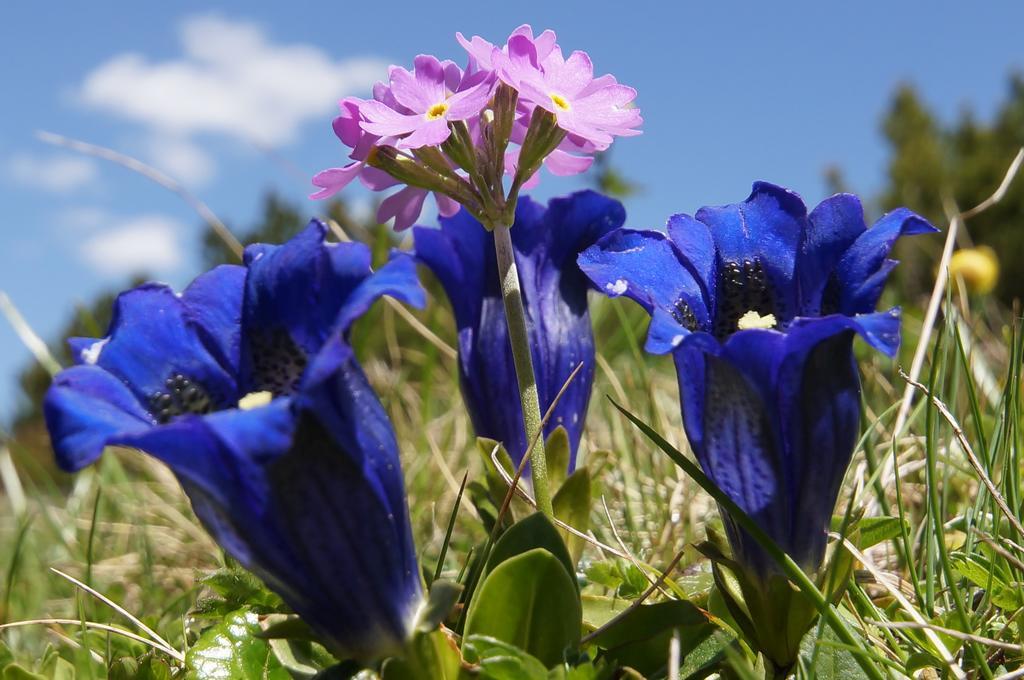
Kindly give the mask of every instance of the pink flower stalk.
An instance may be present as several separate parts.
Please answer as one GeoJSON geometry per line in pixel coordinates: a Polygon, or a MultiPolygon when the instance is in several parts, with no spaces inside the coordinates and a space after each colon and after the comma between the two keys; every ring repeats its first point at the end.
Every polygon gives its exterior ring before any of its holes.
{"type": "Polygon", "coordinates": [[[490,99],[493,82],[489,77],[477,78],[469,85],[453,93],[451,85],[457,80],[461,82],[461,71],[451,62],[442,63],[435,56],[421,55],[414,60],[414,73],[397,66],[392,67],[389,75],[390,91],[395,103],[375,100],[363,102],[360,109],[364,119],[361,126],[364,131],[383,137],[387,136],[399,138],[395,146],[400,149],[415,149],[426,146],[438,146],[450,136],[449,121],[463,121],[480,114],[490,99]]]}

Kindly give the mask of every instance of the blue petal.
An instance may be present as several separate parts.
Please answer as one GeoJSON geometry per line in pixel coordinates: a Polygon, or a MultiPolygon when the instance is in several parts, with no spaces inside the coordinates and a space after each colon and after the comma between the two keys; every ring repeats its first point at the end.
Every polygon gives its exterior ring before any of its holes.
{"type": "Polygon", "coordinates": [[[817,316],[821,310],[822,295],[832,273],[842,256],[866,229],[862,204],[857,196],[850,194],[836,194],[820,203],[810,214],[808,228],[801,246],[797,264],[797,271],[800,283],[800,315],[805,316],[817,316]]]}
{"type": "Polygon", "coordinates": [[[240,355],[242,302],[245,286],[246,268],[236,265],[221,265],[197,277],[181,294],[185,307],[185,317],[194,324],[201,339],[229,373],[236,376],[239,369],[240,355]]]}
{"type": "Polygon", "coordinates": [[[789,550],[794,559],[807,570],[814,570],[821,563],[827,540],[827,531],[840,488],[858,439],[860,416],[860,382],[855,358],[851,346],[853,333],[841,332],[811,345],[809,349],[791,352],[780,368],[779,381],[780,411],[785,419],[782,424],[788,444],[794,497],[800,499],[799,509],[794,512],[789,550]]]}
{"type": "Polygon", "coordinates": [[[296,388],[307,364],[332,336],[347,334],[350,326],[380,296],[389,295],[421,307],[426,300],[417,280],[414,262],[406,255],[396,253],[390,262],[375,273],[371,269],[371,254],[368,247],[359,243],[325,243],[326,227],[315,219],[305,230],[281,246],[250,246],[245,253],[249,269],[243,313],[242,382],[246,391],[269,389],[276,394],[289,394],[296,388]]]}
{"type": "MultiPolygon", "coordinates": [[[[551,199],[545,212],[544,206],[527,199],[518,205],[516,218],[519,225],[533,225],[543,220],[543,225],[534,228],[512,229],[513,240],[517,250],[524,255],[532,254],[538,247],[547,250],[544,258],[552,262],[555,267],[561,268],[572,264],[580,252],[594,243],[605,234],[622,226],[625,220],[625,210],[620,202],[593,191],[585,190],[563,197],[551,199]]],[[[541,258],[532,257],[527,261],[536,261],[541,258]]],[[[565,271],[575,271],[574,267],[565,271]]]]}
{"type": "Polygon", "coordinates": [[[878,301],[888,273],[895,263],[886,258],[899,237],[938,231],[924,219],[905,208],[900,208],[885,215],[872,227],[859,236],[840,259],[835,270],[837,289],[836,293],[839,312],[846,314],[867,313],[873,311],[878,301]]]}
{"type": "Polygon", "coordinates": [[[698,282],[703,286],[708,309],[714,309],[714,305],[717,282],[716,274],[717,266],[717,249],[707,225],[686,214],[677,214],[670,217],[667,223],[667,233],[694,274],[698,282]]]}
{"type": "Polygon", "coordinates": [[[577,449],[582,435],[595,372],[595,346],[587,299],[590,283],[576,263],[579,253],[612,230],[620,227],[625,218],[625,210],[619,202],[592,191],[581,191],[566,197],[552,199],[546,208],[528,199],[520,201],[511,235],[519,270],[541,406],[544,411],[551,405],[575,368],[582,363],[582,369],[555,407],[545,431],[548,435],[558,426],[565,427],[570,441],[570,471],[574,468],[577,449]]]}
{"type": "Polygon", "coordinates": [[[774,306],[772,311],[781,322],[789,321],[797,312],[797,296],[794,273],[798,246],[807,224],[806,206],[796,193],[765,182],[756,182],[750,196],[742,203],[723,206],[701,208],[696,215],[696,219],[707,224],[717,247],[720,263],[760,262],[766,273],[774,306]]]}
{"type": "Polygon", "coordinates": [[[122,443],[142,448],[167,463],[181,480],[199,517],[218,542],[246,567],[260,576],[336,650],[366,661],[395,650],[407,634],[412,612],[420,600],[419,579],[404,505],[393,506],[380,496],[387,478],[401,480],[394,438],[373,393],[359,373],[354,390],[350,379],[339,372],[335,386],[317,385],[326,396],[302,395],[301,406],[287,397],[274,400],[270,405],[249,411],[230,410],[203,417],[185,417],[138,437],[127,437],[122,443]],[[367,427],[374,430],[381,417],[391,445],[378,435],[349,434],[367,427]],[[371,450],[349,450],[345,446],[371,446],[371,450]]]}
{"type": "Polygon", "coordinates": [[[146,402],[153,394],[167,391],[166,380],[179,373],[202,387],[216,406],[223,407],[234,403],[237,399],[237,388],[234,380],[199,337],[196,326],[189,321],[183,300],[167,286],[150,283],[120,294],[115,301],[108,339],[90,348],[86,361],[107,370],[126,384],[142,402],[146,402]]]}
{"type": "MultiPolygon", "coordinates": [[[[573,459],[581,436],[594,373],[594,345],[586,298],[588,283],[575,264],[576,255],[609,230],[620,225],[625,216],[620,203],[586,190],[551,202],[546,208],[526,197],[520,199],[511,233],[521,283],[542,410],[547,408],[577,365],[584,367],[556,407],[545,431],[549,433],[560,424],[568,431],[573,459]]],[[[432,269],[450,298],[459,330],[460,384],[477,433],[503,442],[517,463],[527,449],[515,373],[498,283],[493,237],[463,211],[451,218],[441,218],[441,230],[415,229],[417,257],[432,269]]]]}
{"type": "Polygon", "coordinates": [[[335,323],[335,332],[347,333],[352,323],[361,316],[366,313],[375,301],[384,295],[388,295],[420,309],[426,305],[426,295],[418,280],[415,261],[411,256],[396,251],[392,253],[390,261],[362,281],[343,302],[335,323]]]}
{"type": "Polygon", "coordinates": [[[459,329],[474,327],[478,323],[479,301],[485,295],[497,294],[498,284],[495,264],[493,269],[488,268],[493,262],[493,237],[464,209],[452,216],[439,218],[440,229],[417,227],[413,229],[416,257],[430,269],[441,284],[452,306],[459,329]]]}
{"type": "MultiPolygon", "coordinates": [[[[777,541],[785,535],[788,518],[788,505],[781,460],[782,446],[769,404],[764,401],[758,388],[728,360],[705,354],[703,382],[704,391],[700,404],[683,403],[683,410],[700,409],[702,440],[693,450],[703,469],[715,484],[777,541]]],[[[759,572],[764,570],[768,563],[754,542],[729,523],[728,527],[739,559],[759,572]]],[[[680,370],[680,384],[691,378],[680,370]]],[[[682,391],[685,400],[689,393],[682,391]]]]}
{"type": "Polygon", "coordinates": [[[154,423],[150,415],[141,407],[137,398],[126,385],[109,373],[95,366],[81,365],[61,371],[55,378],[46,394],[43,405],[44,415],[58,464],[65,471],[74,472],[94,462],[112,437],[120,433],[128,433],[148,430],[154,423]]]}
{"type": "Polygon", "coordinates": [[[371,273],[371,254],[367,245],[356,243],[325,244],[326,226],[314,219],[304,230],[281,246],[261,245],[246,248],[245,261],[249,269],[243,318],[246,333],[272,333],[284,330],[306,355],[314,355],[334,327],[339,312],[350,295],[371,273]]]}
{"type": "Polygon", "coordinates": [[[623,295],[639,303],[654,317],[648,337],[647,351],[664,354],[678,344],[678,340],[697,328],[706,329],[711,324],[702,289],[670,239],[660,232],[619,229],[610,233],[580,255],[578,262],[581,269],[602,292],[611,297],[623,295]]]}
{"type": "Polygon", "coordinates": [[[71,353],[73,362],[77,365],[78,364],[86,363],[85,357],[84,353],[96,343],[99,339],[87,337],[71,337],[66,340],[71,353]]]}

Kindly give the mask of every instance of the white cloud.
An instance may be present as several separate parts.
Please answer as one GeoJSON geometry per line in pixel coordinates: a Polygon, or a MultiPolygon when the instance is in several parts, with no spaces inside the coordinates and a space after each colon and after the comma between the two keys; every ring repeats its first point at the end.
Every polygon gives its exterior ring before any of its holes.
{"type": "Polygon", "coordinates": [[[340,97],[363,92],[386,74],[386,64],[371,58],[334,60],[318,47],[300,44],[283,45],[271,42],[260,25],[243,21],[233,21],[213,14],[186,18],[179,31],[183,54],[179,59],[156,62],[134,52],[117,55],[88,74],[78,93],[84,104],[142,124],[153,130],[183,138],[199,133],[218,133],[263,145],[278,145],[294,141],[303,122],[331,115],[340,97]]]}
{"type": "Polygon", "coordinates": [[[93,159],[63,154],[49,155],[44,157],[25,153],[17,153],[7,159],[6,166],[6,174],[13,180],[23,185],[35,187],[55,193],[67,193],[88,185],[94,182],[98,176],[98,169],[93,159]]]}
{"type": "Polygon", "coordinates": [[[158,215],[143,215],[117,224],[81,241],[79,245],[79,255],[88,265],[102,275],[117,276],[143,272],[152,273],[164,273],[176,269],[183,261],[183,250],[179,239],[186,227],[173,219],[158,215]]]}
{"type": "Polygon", "coordinates": [[[147,141],[147,155],[153,165],[175,179],[192,187],[198,187],[208,182],[215,174],[215,163],[208,153],[197,144],[186,137],[171,137],[155,135],[147,141]]]}

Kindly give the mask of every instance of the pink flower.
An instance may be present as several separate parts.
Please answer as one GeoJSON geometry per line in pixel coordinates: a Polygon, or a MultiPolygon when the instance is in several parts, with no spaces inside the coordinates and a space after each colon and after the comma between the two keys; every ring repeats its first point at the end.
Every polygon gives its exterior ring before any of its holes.
{"type": "Polygon", "coordinates": [[[478,116],[488,103],[493,85],[491,78],[478,76],[470,83],[463,83],[462,72],[451,62],[442,63],[434,56],[420,55],[414,60],[414,73],[395,65],[391,68],[388,88],[393,101],[368,100],[359,107],[364,120],[361,124],[362,129],[371,134],[398,138],[395,148],[408,149],[440,145],[450,136],[449,121],[465,120],[478,116]]]}
{"type": "MultiPolygon", "coordinates": [[[[493,55],[496,46],[479,36],[474,36],[468,40],[458,31],[455,36],[458,41],[469,54],[471,59],[469,70],[484,70],[491,71],[495,70],[493,55]]],[[[555,32],[549,29],[534,38],[532,28],[529,24],[523,24],[514,30],[510,36],[509,40],[517,36],[525,37],[534,45],[537,58],[542,61],[553,51],[559,49],[555,32]]],[[[508,53],[508,42],[500,51],[506,54],[508,53]]]]}
{"type": "MultiPolygon", "coordinates": [[[[326,169],[316,174],[312,179],[313,184],[321,189],[309,195],[311,199],[326,199],[337,193],[358,177],[364,186],[374,191],[383,191],[396,186],[398,182],[385,173],[365,164],[373,146],[392,143],[393,139],[380,137],[365,132],[361,126],[363,119],[360,113],[361,107],[365,101],[350,96],[339,103],[341,114],[332,122],[335,133],[344,144],[352,149],[350,156],[353,161],[343,167],[326,169]]],[[[420,215],[428,191],[411,187],[407,187],[386,198],[378,209],[377,220],[383,224],[394,217],[396,230],[400,231],[413,225],[420,215]]],[[[435,194],[439,214],[448,217],[458,212],[460,205],[446,196],[435,194]]],[[[391,92],[382,86],[374,93],[387,101],[391,92]]]]}
{"type": "Polygon", "coordinates": [[[637,128],[642,122],[639,110],[628,105],[636,98],[636,89],[619,84],[611,74],[595,78],[592,63],[586,52],[575,51],[566,60],[557,46],[542,56],[535,41],[523,34],[511,36],[505,51],[494,50],[491,55],[498,77],[504,82],[518,90],[520,99],[553,113],[559,127],[594,146],[596,150],[607,149],[615,136],[639,135],[637,128]]]}

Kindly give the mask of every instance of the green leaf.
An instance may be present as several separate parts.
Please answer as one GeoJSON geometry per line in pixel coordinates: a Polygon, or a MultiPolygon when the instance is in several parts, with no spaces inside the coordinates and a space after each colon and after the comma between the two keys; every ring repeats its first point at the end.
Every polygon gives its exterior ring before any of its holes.
{"type": "Polygon", "coordinates": [[[604,560],[591,563],[585,571],[586,578],[592,583],[602,586],[611,590],[615,590],[623,583],[623,577],[615,560],[604,560]]]}
{"type": "Polygon", "coordinates": [[[563,485],[568,474],[570,455],[570,443],[567,431],[563,426],[557,426],[546,439],[545,450],[548,474],[548,480],[551,488],[558,489],[563,485]]]}
{"type": "Polygon", "coordinates": [[[222,617],[239,609],[249,607],[263,614],[279,610],[282,606],[282,602],[278,596],[267,588],[256,576],[238,567],[230,566],[218,570],[203,578],[201,582],[214,593],[214,596],[201,599],[196,605],[194,613],[200,616],[222,617]]]}
{"type": "Polygon", "coordinates": [[[736,638],[732,635],[722,630],[718,630],[709,637],[702,641],[687,654],[682,663],[679,670],[679,680],[699,680],[719,671],[721,662],[726,658],[728,649],[737,643],[736,638]]]}
{"type": "Polygon", "coordinates": [[[555,557],[562,563],[569,577],[575,581],[575,565],[558,531],[548,518],[539,511],[514,524],[495,543],[488,558],[484,572],[483,579],[500,564],[510,558],[537,548],[542,548],[555,557]]]}
{"type": "Polygon", "coordinates": [[[595,630],[629,607],[631,602],[625,599],[589,594],[582,594],[581,599],[584,627],[589,631],[595,630]]]}
{"type": "Polygon", "coordinates": [[[817,635],[817,627],[805,636],[801,642],[800,656],[803,662],[809,668],[813,667],[816,677],[822,680],[863,680],[868,677],[861,668],[853,655],[839,640],[831,628],[824,626],[820,639],[817,635]]]}
{"type": "Polygon", "coordinates": [[[458,680],[462,669],[462,658],[454,641],[442,629],[430,632],[417,634],[407,647],[404,656],[388,659],[383,666],[382,673],[383,680],[458,680]]]}
{"type": "Polygon", "coordinates": [[[580,639],[582,612],[576,581],[567,572],[563,561],[544,548],[535,548],[505,559],[487,575],[470,603],[465,630],[466,635],[486,635],[516,646],[537,658],[548,667],[562,660],[564,649],[576,646],[580,639]]]}
{"type": "Polygon", "coordinates": [[[635,607],[592,639],[592,643],[604,649],[605,655],[621,665],[633,668],[645,675],[657,673],[665,667],[667,650],[674,631],[678,631],[681,655],[685,656],[719,629],[702,609],[685,600],[671,600],[652,604],[635,607]]]}
{"type": "Polygon", "coordinates": [[[3,671],[3,680],[49,680],[44,676],[28,671],[18,664],[9,664],[3,671]]]}
{"type": "Polygon", "coordinates": [[[265,617],[260,623],[260,630],[256,633],[257,637],[268,640],[277,639],[316,641],[318,637],[305,621],[296,615],[280,614],[272,614],[265,617]]]}
{"type": "MultiPolygon", "coordinates": [[[[904,524],[909,527],[907,522],[903,522],[897,517],[864,517],[848,525],[847,530],[850,535],[850,540],[859,548],[863,550],[888,540],[899,537],[902,533],[904,524]]],[[[844,516],[833,516],[831,520],[831,530],[837,532],[842,529],[844,522],[844,516]]]]}
{"type": "Polygon", "coordinates": [[[540,660],[519,648],[495,638],[484,635],[472,635],[467,638],[464,649],[467,660],[479,666],[479,678],[486,680],[546,680],[548,676],[547,668],[540,660]]]}
{"type": "MultiPolygon", "coordinates": [[[[492,458],[492,454],[497,446],[496,459],[507,474],[513,475],[516,467],[503,445],[496,441],[488,438],[477,437],[477,448],[484,466],[487,496],[494,508],[491,512],[491,522],[495,518],[509,488],[505,480],[496,468],[492,458]]],[[[515,517],[522,517],[531,513],[532,509],[523,501],[514,495],[509,508],[503,522],[503,526],[512,524],[515,517]]],[[[471,492],[471,499],[476,503],[484,501],[479,496],[479,489],[473,489],[471,484],[467,487],[471,492]]]]}
{"type": "MultiPolygon", "coordinates": [[[[589,530],[591,503],[591,476],[589,470],[584,467],[577,470],[564,481],[553,498],[553,507],[555,516],[573,528],[585,533],[589,530]]],[[[581,557],[585,544],[582,538],[574,535],[563,529],[558,529],[567,547],[574,565],[578,563],[581,557]]]]}
{"type": "Polygon", "coordinates": [[[959,554],[951,559],[954,571],[961,577],[969,581],[977,587],[986,590],[993,604],[1003,610],[1012,612],[1024,606],[1024,596],[1018,583],[1010,584],[1003,580],[989,564],[981,561],[976,557],[970,557],[959,554]]]}
{"type": "Polygon", "coordinates": [[[136,680],[139,670],[139,663],[134,657],[122,657],[115,660],[109,665],[107,675],[107,680],[136,680]]]}
{"type": "Polygon", "coordinates": [[[463,585],[441,579],[433,581],[428,592],[427,600],[416,621],[415,628],[422,632],[429,632],[436,629],[452,611],[458,602],[464,589],[463,585]]]}
{"type": "Polygon", "coordinates": [[[189,671],[186,677],[190,680],[208,680],[227,678],[234,680],[290,680],[290,676],[272,652],[269,643],[257,636],[260,631],[258,615],[250,609],[240,609],[228,614],[223,621],[205,630],[197,641],[187,652],[186,661],[189,671]]]}
{"type": "Polygon", "coordinates": [[[55,656],[52,661],[43,668],[44,674],[51,680],[75,680],[76,676],[76,668],[72,663],[61,657],[55,656]]]}
{"type": "Polygon", "coordinates": [[[587,578],[592,582],[615,591],[618,597],[629,599],[634,599],[644,592],[650,584],[643,572],[628,560],[615,559],[592,563],[585,572],[587,578]]]}

